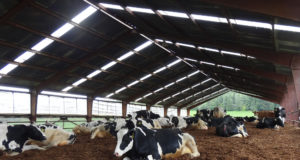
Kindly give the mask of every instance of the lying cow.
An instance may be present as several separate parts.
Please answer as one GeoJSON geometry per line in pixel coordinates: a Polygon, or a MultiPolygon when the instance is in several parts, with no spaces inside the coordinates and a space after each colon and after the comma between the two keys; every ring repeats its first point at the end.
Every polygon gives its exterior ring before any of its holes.
{"type": "Polygon", "coordinates": [[[223,137],[240,137],[238,138],[247,137],[248,135],[248,134],[245,127],[243,123],[241,122],[236,121],[235,119],[229,116],[225,116],[222,123],[216,127],[216,134],[223,137]]]}
{"type": "Polygon", "coordinates": [[[223,118],[226,114],[224,110],[220,107],[215,107],[213,111],[213,115],[212,113],[213,117],[218,118],[223,118]]]}
{"type": "Polygon", "coordinates": [[[280,118],[270,118],[266,117],[262,119],[261,119],[256,126],[256,127],[261,129],[266,128],[272,128],[279,129],[279,126],[284,127],[284,124],[280,118]]]}
{"type": "Polygon", "coordinates": [[[68,132],[59,127],[58,127],[54,125],[50,126],[46,125],[37,125],[37,126],[44,134],[47,140],[43,141],[29,140],[26,144],[26,145],[30,144],[31,145],[35,145],[44,148],[48,148],[58,146],[62,146],[74,143],[76,139],[76,135],[72,132],[68,132]]]}
{"type": "Polygon", "coordinates": [[[130,130],[126,128],[120,130],[117,135],[117,139],[118,141],[116,146],[114,155],[118,157],[125,155],[127,159],[154,159],[171,158],[175,158],[185,154],[189,154],[192,158],[200,156],[194,139],[191,135],[187,133],[183,133],[178,129],[164,129],[152,130],[142,126],[135,128],[130,130]]]}
{"type": "Polygon", "coordinates": [[[73,130],[74,133],[79,134],[90,134],[93,128],[105,123],[107,121],[103,121],[97,120],[99,121],[95,121],[83,123],[74,127],[73,130]]]}
{"type": "Polygon", "coordinates": [[[32,149],[34,149],[29,146],[25,148],[24,143],[30,139],[32,139],[38,141],[42,141],[46,140],[46,138],[42,131],[37,127],[33,125],[13,125],[1,124],[0,127],[0,150],[7,152],[10,155],[15,155],[20,153],[26,150],[32,149]]]}
{"type": "Polygon", "coordinates": [[[253,116],[250,117],[246,116],[245,118],[244,116],[244,121],[247,122],[259,123],[258,122],[258,121],[257,117],[253,116]]]}
{"type": "Polygon", "coordinates": [[[283,124],[285,123],[286,115],[286,113],[285,108],[280,107],[276,108],[278,107],[274,108],[274,111],[275,117],[280,118],[282,120],[283,124]]]}
{"type": "Polygon", "coordinates": [[[135,119],[141,118],[144,119],[156,119],[160,118],[160,115],[158,114],[153,113],[152,111],[145,110],[141,110],[139,111],[133,112],[131,116],[129,116],[130,118],[135,119]]]}
{"type": "Polygon", "coordinates": [[[93,129],[92,132],[91,139],[93,139],[97,137],[100,138],[106,137],[111,135],[113,136],[117,136],[117,132],[122,128],[124,127],[129,128],[131,126],[135,127],[138,122],[150,129],[154,128],[156,129],[160,129],[161,127],[158,121],[159,120],[144,119],[146,120],[141,119],[135,120],[137,119],[127,120],[126,120],[122,118],[118,119],[115,119],[117,120],[111,122],[107,122],[93,129]]]}
{"type": "Polygon", "coordinates": [[[202,110],[197,110],[196,117],[198,117],[202,119],[203,121],[208,122],[209,118],[212,117],[212,111],[211,111],[207,109],[200,109],[202,110]]]}
{"type": "Polygon", "coordinates": [[[172,123],[174,127],[181,129],[185,128],[190,127],[198,129],[202,129],[206,130],[207,128],[207,127],[206,123],[199,118],[197,117],[185,117],[185,118],[178,116],[171,116],[170,118],[172,123]]]}

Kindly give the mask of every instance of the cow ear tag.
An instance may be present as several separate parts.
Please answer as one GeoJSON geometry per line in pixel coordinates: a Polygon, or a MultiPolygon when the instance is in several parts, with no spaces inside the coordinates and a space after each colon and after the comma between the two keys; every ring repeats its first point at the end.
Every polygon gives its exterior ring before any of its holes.
{"type": "Polygon", "coordinates": [[[134,132],[131,136],[132,139],[134,139],[134,132]]]}
{"type": "Polygon", "coordinates": [[[139,120],[138,125],[142,125],[142,122],[140,121],[139,120]]]}
{"type": "Polygon", "coordinates": [[[45,129],[43,128],[40,129],[42,130],[40,131],[45,132],[45,129]]]}

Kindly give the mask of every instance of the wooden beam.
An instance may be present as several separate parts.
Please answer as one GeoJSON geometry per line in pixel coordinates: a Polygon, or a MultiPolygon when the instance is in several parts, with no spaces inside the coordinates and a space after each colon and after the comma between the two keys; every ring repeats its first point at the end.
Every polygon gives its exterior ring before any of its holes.
{"type": "Polygon", "coordinates": [[[187,109],[187,116],[190,116],[190,109],[187,109]]]}
{"type": "Polygon", "coordinates": [[[127,106],[128,102],[122,101],[122,117],[125,118],[126,118],[127,112],[127,106]]]}
{"type": "Polygon", "coordinates": [[[31,123],[36,122],[37,112],[37,106],[38,94],[36,90],[31,90],[30,93],[30,121],[31,123]]]}
{"type": "Polygon", "coordinates": [[[150,111],[151,107],[151,105],[150,104],[146,104],[146,110],[150,111]]]}
{"type": "Polygon", "coordinates": [[[177,108],[177,116],[180,116],[181,114],[181,109],[179,108],[177,108]]]}
{"type": "Polygon", "coordinates": [[[94,97],[90,96],[88,96],[87,99],[87,117],[86,118],[87,122],[91,122],[92,120],[92,113],[93,103],[94,97]]]}
{"type": "Polygon", "coordinates": [[[164,107],[164,117],[168,116],[167,115],[168,109],[168,107],[164,107]]]}

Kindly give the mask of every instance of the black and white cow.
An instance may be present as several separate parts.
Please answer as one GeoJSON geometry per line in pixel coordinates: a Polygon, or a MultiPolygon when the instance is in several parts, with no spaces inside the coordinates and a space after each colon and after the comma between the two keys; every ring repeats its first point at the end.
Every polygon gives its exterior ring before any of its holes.
{"type": "Polygon", "coordinates": [[[271,117],[264,117],[263,119],[259,120],[258,125],[257,123],[256,127],[261,129],[266,128],[270,128],[279,129],[279,126],[284,127],[284,123],[283,122],[280,118],[276,117],[275,118],[271,117]]]}
{"type": "Polygon", "coordinates": [[[99,121],[95,121],[83,123],[74,127],[73,130],[74,133],[79,134],[90,134],[93,128],[103,124],[108,121],[104,120],[97,120],[99,121]]]}
{"type": "MultiPolygon", "coordinates": [[[[39,141],[43,141],[47,139],[46,138],[42,131],[37,127],[33,125],[13,125],[1,124],[0,127],[0,150],[7,152],[10,155],[15,155],[24,151],[24,146],[25,142],[31,139],[39,141]]],[[[27,150],[31,149],[29,145],[26,149],[27,150]]]]}
{"type": "Polygon", "coordinates": [[[285,108],[284,108],[280,106],[281,107],[276,108],[278,107],[274,108],[274,111],[275,117],[280,118],[282,120],[283,124],[285,123],[286,115],[286,113],[285,108]]]}
{"type": "Polygon", "coordinates": [[[223,108],[219,107],[215,107],[213,111],[212,110],[213,114],[212,112],[213,117],[218,118],[222,118],[226,116],[226,113],[223,108]]]}
{"type": "Polygon", "coordinates": [[[252,116],[250,117],[246,116],[245,118],[244,116],[244,121],[248,122],[252,122],[257,123],[258,122],[258,118],[256,116],[252,116]]]}
{"type": "Polygon", "coordinates": [[[223,137],[239,137],[239,138],[243,137],[247,137],[248,135],[248,134],[244,125],[242,122],[237,121],[233,118],[229,116],[225,116],[222,123],[216,127],[216,134],[223,137]]]}
{"type": "Polygon", "coordinates": [[[224,118],[216,118],[213,117],[209,118],[208,122],[208,126],[211,127],[216,127],[221,124],[224,120],[224,118]]]}
{"type": "Polygon", "coordinates": [[[197,110],[196,117],[198,117],[202,119],[203,121],[208,122],[209,118],[212,117],[212,111],[208,109],[200,109],[202,110],[197,110]]]}
{"type": "Polygon", "coordinates": [[[152,111],[146,110],[142,110],[134,112],[133,112],[131,116],[131,118],[136,119],[140,118],[145,119],[156,119],[160,118],[160,115],[158,114],[153,113],[152,111]]]}
{"type": "Polygon", "coordinates": [[[204,130],[208,129],[207,126],[207,124],[202,120],[198,117],[186,117],[174,116],[170,116],[170,119],[173,126],[174,127],[181,129],[189,127],[192,127],[198,129],[204,129],[204,130]]]}
{"type": "Polygon", "coordinates": [[[172,123],[171,123],[169,118],[165,117],[161,117],[157,119],[161,127],[171,127],[172,125],[172,123]]]}
{"type": "Polygon", "coordinates": [[[159,120],[145,119],[134,119],[128,120],[121,118],[119,118],[114,121],[110,122],[107,122],[94,128],[92,131],[91,139],[97,138],[95,137],[102,138],[111,135],[116,137],[117,136],[117,132],[122,128],[132,128],[136,126],[138,122],[139,123],[140,123],[144,126],[151,129],[153,128],[158,129],[162,128],[161,127],[158,121],[159,120]]]}
{"type": "Polygon", "coordinates": [[[174,158],[185,154],[189,154],[192,158],[200,156],[194,139],[191,135],[187,133],[183,133],[178,129],[164,129],[152,130],[147,128],[143,126],[141,126],[130,130],[126,128],[120,130],[117,135],[117,139],[118,141],[116,146],[114,155],[118,157],[125,155],[127,159],[155,159],[170,158],[174,158]]]}

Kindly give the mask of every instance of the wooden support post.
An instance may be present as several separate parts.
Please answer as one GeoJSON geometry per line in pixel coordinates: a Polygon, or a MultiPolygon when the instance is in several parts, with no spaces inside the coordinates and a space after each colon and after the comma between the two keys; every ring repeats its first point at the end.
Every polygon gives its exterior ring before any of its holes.
{"type": "Polygon", "coordinates": [[[149,111],[150,111],[151,107],[151,105],[147,104],[146,105],[146,110],[149,111]]]}
{"type": "Polygon", "coordinates": [[[126,118],[127,110],[127,106],[128,102],[122,101],[122,117],[125,118],[126,118]]]}
{"type": "Polygon", "coordinates": [[[29,118],[31,123],[36,122],[37,112],[37,105],[38,95],[36,90],[31,90],[30,95],[30,106],[31,104],[30,112],[30,116],[29,118]]]}
{"type": "Polygon", "coordinates": [[[181,109],[179,108],[177,108],[177,116],[180,116],[181,114],[181,109]]]}
{"type": "Polygon", "coordinates": [[[297,100],[298,104],[297,102],[298,107],[297,105],[298,111],[300,108],[300,56],[294,56],[293,58],[291,67],[292,71],[293,78],[295,87],[295,91],[297,100]]]}
{"type": "Polygon", "coordinates": [[[167,115],[168,107],[164,107],[164,115],[166,118],[167,115]]]}
{"type": "Polygon", "coordinates": [[[187,116],[190,116],[190,109],[187,109],[187,116]]]}
{"type": "Polygon", "coordinates": [[[87,101],[87,117],[86,118],[87,122],[91,122],[92,120],[92,110],[94,97],[88,96],[87,101]]]}

